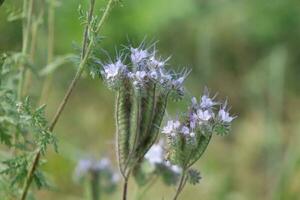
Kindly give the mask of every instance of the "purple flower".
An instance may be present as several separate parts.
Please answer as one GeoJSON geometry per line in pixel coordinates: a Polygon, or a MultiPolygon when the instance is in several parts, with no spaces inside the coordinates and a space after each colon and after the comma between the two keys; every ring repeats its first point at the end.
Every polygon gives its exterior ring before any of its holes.
{"type": "Polygon", "coordinates": [[[204,109],[206,109],[210,108],[215,105],[217,104],[207,95],[203,95],[201,98],[200,107],[204,109]]]}
{"type": "Polygon", "coordinates": [[[200,121],[207,121],[213,117],[212,113],[211,112],[207,110],[203,111],[200,109],[198,109],[197,112],[197,116],[200,121]]]}
{"type": "Polygon", "coordinates": [[[130,49],[131,51],[131,57],[130,55],[132,63],[137,64],[138,64],[148,57],[149,55],[148,51],[146,50],[136,48],[132,48],[130,49]]]}
{"type": "Polygon", "coordinates": [[[181,130],[181,132],[185,135],[189,135],[190,131],[188,127],[187,126],[183,126],[181,130]]]}
{"type": "Polygon", "coordinates": [[[230,123],[230,122],[237,117],[234,116],[230,116],[229,112],[227,111],[229,110],[226,110],[227,105],[227,101],[225,101],[225,102],[221,109],[219,110],[218,115],[219,120],[226,123],[230,123]]]}
{"type": "Polygon", "coordinates": [[[106,79],[112,79],[118,76],[126,67],[121,61],[120,59],[118,60],[116,61],[118,62],[108,64],[103,66],[104,70],[103,73],[106,79]]]}
{"type": "Polygon", "coordinates": [[[163,128],[162,133],[168,134],[172,134],[171,133],[176,131],[176,128],[177,130],[180,126],[180,122],[177,120],[175,121],[171,120],[169,121],[168,121],[166,126],[163,128]]]}

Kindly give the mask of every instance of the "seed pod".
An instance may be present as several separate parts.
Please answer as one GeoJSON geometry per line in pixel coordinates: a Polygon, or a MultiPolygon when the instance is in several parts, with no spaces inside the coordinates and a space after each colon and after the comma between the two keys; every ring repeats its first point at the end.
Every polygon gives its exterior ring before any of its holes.
{"type": "Polygon", "coordinates": [[[155,142],[157,139],[159,131],[160,126],[166,109],[168,97],[168,93],[161,93],[157,98],[155,106],[155,112],[154,110],[152,121],[150,125],[149,131],[146,136],[143,140],[138,150],[144,157],[144,155],[155,142]]]}
{"type": "Polygon", "coordinates": [[[193,144],[189,143],[184,135],[179,135],[177,139],[170,144],[171,148],[169,158],[172,162],[173,163],[179,165],[184,168],[189,167],[194,164],[197,160],[199,160],[205,151],[209,143],[212,136],[212,132],[208,132],[204,134],[199,130],[196,135],[195,141],[190,141],[194,143],[193,144]]]}
{"type": "Polygon", "coordinates": [[[193,150],[192,150],[189,162],[188,161],[188,166],[189,166],[193,165],[196,161],[200,159],[200,158],[203,154],[207,148],[208,145],[212,137],[212,132],[208,132],[205,134],[197,134],[197,145],[195,149],[193,150]]]}
{"type": "Polygon", "coordinates": [[[145,96],[144,94],[141,100],[141,110],[142,108],[141,115],[142,115],[140,127],[141,138],[145,138],[149,134],[149,130],[152,124],[152,120],[154,111],[155,101],[155,93],[156,85],[153,83],[148,83],[145,87],[145,96]]]}
{"type": "Polygon", "coordinates": [[[130,143],[129,145],[130,151],[133,151],[136,147],[139,140],[140,134],[141,115],[141,102],[142,96],[141,98],[141,93],[140,89],[132,89],[134,90],[133,92],[134,94],[132,98],[131,99],[132,101],[130,117],[130,143]]]}
{"type": "Polygon", "coordinates": [[[125,80],[123,85],[120,86],[117,96],[116,105],[116,115],[117,137],[117,147],[119,164],[120,170],[123,176],[124,176],[125,172],[125,165],[128,158],[129,151],[130,129],[130,120],[131,106],[132,90],[130,86],[130,83],[125,80]]]}

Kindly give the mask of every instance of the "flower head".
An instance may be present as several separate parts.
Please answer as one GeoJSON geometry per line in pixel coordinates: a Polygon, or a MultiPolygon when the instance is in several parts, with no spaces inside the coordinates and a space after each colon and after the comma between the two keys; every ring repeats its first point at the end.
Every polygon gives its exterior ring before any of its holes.
{"type": "Polygon", "coordinates": [[[123,72],[126,67],[119,58],[115,63],[111,63],[103,66],[104,69],[102,73],[105,77],[105,78],[109,80],[110,79],[118,78],[116,77],[118,76],[123,72]]]}
{"type": "Polygon", "coordinates": [[[141,63],[143,61],[148,57],[149,57],[149,54],[147,50],[145,50],[137,48],[130,48],[131,53],[130,57],[133,64],[137,65],[141,63]]]}
{"type": "Polygon", "coordinates": [[[183,126],[181,130],[181,134],[182,133],[185,135],[189,135],[190,134],[190,130],[187,126],[183,126]]]}
{"type": "Polygon", "coordinates": [[[230,116],[230,115],[227,109],[226,110],[227,105],[227,101],[226,100],[224,104],[221,108],[218,113],[218,117],[221,122],[227,123],[231,123],[233,119],[237,118],[234,116],[230,116]]]}
{"type": "Polygon", "coordinates": [[[163,67],[165,65],[165,61],[161,61],[156,59],[155,56],[153,56],[149,58],[149,64],[153,69],[154,67],[154,69],[163,67]]]}
{"type": "Polygon", "coordinates": [[[188,74],[187,71],[183,71],[183,72],[179,74],[165,68],[167,66],[167,62],[169,58],[164,60],[159,56],[157,51],[154,47],[154,45],[148,48],[144,48],[144,42],[138,47],[134,48],[134,47],[127,48],[128,52],[123,54],[122,53],[122,57],[129,57],[128,63],[124,64],[119,57],[115,63],[111,62],[102,66],[103,68],[101,71],[102,76],[106,82],[109,87],[116,90],[120,88],[125,83],[136,89],[140,89],[141,92],[145,91],[147,86],[155,85],[157,89],[163,92],[171,95],[168,95],[174,99],[178,99],[182,98],[184,89],[183,88],[183,84],[188,74]]]}
{"type": "Polygon", "coordinates": [[[206,110],[204,111],[200,109],[199,110],[198,108],[197,113],[196,115],[198,119],[202,122],[204,121],[205,122],[209,120],[213,117],[213,115],[210,111],[206,110]]]}
{"type": "Polygon", "coordinates": [[[197,160],[203,153],[208,144],[213,133],[215,133],[223,135],[229,132],[230,124],[235,117],[230,116],[226,108],[227,102],[223,105],[218,112],[216,108],[217,103],[214,102],[211,97],[210,99],[207,90],[201,98],[199,103],[194,96],[191,101],[191,105],[186,113],[184,113],[180,120],[176,120],[177,127],[175,129],[173,120],[168,121],[167,125],[163,129],[163,133],[167,134],[167,139],[170,146],[170,160],[173,164],[178,165],[182,167],[189,166],[197,160]],[[197,157],[186,158],[186,155],[190,155],[192,154],[197,157]],[[172,137],[175,135],[177,137],[172,137]]]}
{"type": "Polygon", "coordinates": [[[168,121],[166,126],[164,127],[163,128],[162,133],[169,134],[176,132],[176,131],[180,126],[180,122],[178,120],[172,121],[174,120],[169,120],[171,121],[168,121]]]}

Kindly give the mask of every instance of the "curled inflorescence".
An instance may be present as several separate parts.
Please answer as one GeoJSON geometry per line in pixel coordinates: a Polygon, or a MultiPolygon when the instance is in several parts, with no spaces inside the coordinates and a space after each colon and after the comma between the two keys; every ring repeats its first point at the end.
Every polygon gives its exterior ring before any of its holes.
{"type": "Polygon", "coordinates": [[[109,88],[117,89],[126,81],[130,82],[134,87],[136,89],[144,89],[150,84],[156,84],[166,91],[163,92],[171,92],[173,96],[177,98],[183,96],[183,83],[186,78],[188,74],[188,71],[184,70],[180,73],[175,73],[174,71],[166,69],[168,59],[162,60],[157,54],[157,50],[153,47],[154,48],[143,49],[143,43],[140,47],[136,48],[131,47],[126,49],[129,52],[122,55],[123,56],[118,56],[115,62],[111,62],[102,64],[103,67],[101,71],[101,75],[107,84],[109,88]]]}
{"type": "Polygon", "coordinates": [[[117,92],[116,108],[117,140],[117,146],[120,170],[125,180],[138,163],[142,161],[144,156],[150,148],[156,141],[159,132],[159,128],[165,112],[167,103],[169,98],[177,100],[182,98],[184,93],[183,83],[189,73],[185,69],[180,73],[175,73],[174,71],[166,69],[168,59],[161,59],[153,44],[150,48],[145,48],[143,43],[138,48],[130,47],[125,49],[125,53],[117,57],[116,61],[102,64],[101,76],[109,87],[117,92]]]}
{"type": "Polygon", "coordinates": [[[222,104],[216,101],[210,97],[207,88],[205,91],[199,102],[197,100],[194,96],[192,99],[192,102],[187,113],[186,113],[179,119],[171,120],[167,122],[167,126],[163,127],[162,132],[166,135],[170,145],[170,151],[169,158],[171,162],[180,166],[184,168],[191,166],[194,162],[198,160],[204,152],[214,132],[221,135],[227,134],[229,132],[232,120],[236,117],[230,116],[229,111],[227,107],[227,101],[222,104]]]}

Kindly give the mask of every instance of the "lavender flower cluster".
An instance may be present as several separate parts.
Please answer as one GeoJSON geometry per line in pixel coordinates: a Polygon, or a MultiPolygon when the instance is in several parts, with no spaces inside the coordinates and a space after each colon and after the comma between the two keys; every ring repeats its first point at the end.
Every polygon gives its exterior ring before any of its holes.
{"type": "Polygon", "coordinates": [[[208,89],[204,89],[206,90],[198,103],[195,97],[192,98],[192,102],[189,110],[188,115],[183,117],[185,119],[181,120],[177,119],[168,121],[166,126],[162,128],[162,133],[166,134],[171,141],[175,141],[177,137],[184,137],[188,141],[193,142],[198,134],[204,134],[209,131],[213,131],[215,128],[223,126],[224,130],[229,128],[231,123],[235,116],[230,116],[229,111],[227,107],[227,101],[222,105],[218,102],[214,101],[214,98],[209,97],[208,89]],[[217,107],[218,106],[221,108],[217,109],[217,107]]]}
{"type": "Polygon", "coordinates": [[[84,177],[89,175],[90,174],[99,173],[103,172],[104,173],[109,173],[111,178],[111,183],[116,184],[120,179],[120,178],[119,174],[112,169],[112,165],[110,160],[107,158],[103,158],[100,160],[86,159],[82,159],[78,161],[75,171],[75,178],[78,179],[84,178],[84,177]]]}
{"type": "Polygon", "coordinates": [[[157,54],[157,50],[153,48],[144,49],[142,44],[137,48],[130,47],[128,53],[118,57],[115,62],[105,63],[107,64],[102,64],[103,68],[101,72],[102,77],[110,88],[117,89],[124,80],[128,80],[132,83],[135,88],[141,89],[145,87],[149,83],[156,83],[169,91],[174,91],[178,94],[182,95],[183,91],[183,83],[188,74],[187,70],[180,73],[176,73],[170,70],[166,69],[168,59],[162,60],[157,54]],[[125,63],[126,61],[130,61],[126,64],[125,63]]]}
{"type": "Polygon", "coordinates": [[[182,118],[168,121],[166,126],[162,128],[162,133],[166,134],[169,146],[167,159],[173,164],[180,166],[186,172],[203,154],[207,148],[214,132],[215,134],[224,135],[230,132],[231,123],[235,117],[230,115],[226,100],[224,104],[214,101],[215,97],[210,97],[207,88],[205,91],[199,102],[193,96],[191,104],[187,112],[183,114],[182,118]]]}

